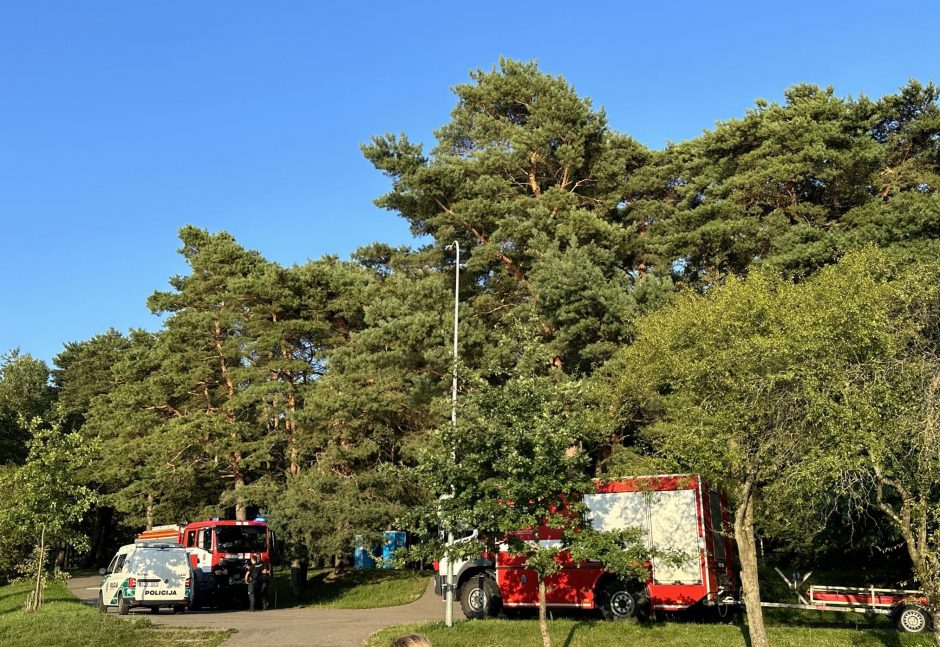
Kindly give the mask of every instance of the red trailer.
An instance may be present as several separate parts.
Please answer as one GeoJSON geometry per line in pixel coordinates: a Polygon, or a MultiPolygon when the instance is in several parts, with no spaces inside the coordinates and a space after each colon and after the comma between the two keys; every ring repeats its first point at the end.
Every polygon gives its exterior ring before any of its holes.
{"type": "Polygon", "coordinates": [[[811,573],[789,580],[779,569],[775,569],[799,599],[800,603],[786,603],[762,602],[762,606],[776,608],[791,608],[808,610],[887,615],[893,620],[898,630],[909,633],[920,633],[932,629],[928,601],[924,592],[917,590],[896,589],[869,587],[855,587],[820,585],[810,585],[804,594],[799,591],[809,578],[811,573]]]}
{"type": "MultiPolygon", "coordinates": [[[[605,617],[615,619],[631,617],[647,610],[680,611],[695,605],[736,605],[737,584],[733,566],[733,546],[726,529],[730,521],[726,498],[711,488],[697,475],[657,475],[596,482],[596,491],[583,495],[592,526],[600,531],[638,527],[649,546],[665,550],[682,551],[689,559],[679,565],[653,560],[647,582],[625,581],[595,562],[575,562],[564,553],[560,558],[562,570],[547,578],[547,606],[551,608],[599,609],[605,617]]],[[[504,543],[496,554],[454,564],[455,580],[464,614],[471,619],[495,615],[502,608],[536,607],[538,602],[536,573],[525,567],[525,557],[511,554],[504,543]]],[[[516,533],[521,539],[547,545],[561,541],[560,530],[543,527],[536,530],[516,533]]],[[[436,574],[438,594],[442,591],[441,579],[448,566],[443,559],[436,574]]]]}

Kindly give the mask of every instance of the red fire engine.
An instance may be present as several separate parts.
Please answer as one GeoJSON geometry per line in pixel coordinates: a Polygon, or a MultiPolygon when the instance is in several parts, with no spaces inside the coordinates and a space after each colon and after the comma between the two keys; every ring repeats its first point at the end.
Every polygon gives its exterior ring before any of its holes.
{"type": "MultiPolygon", "coordinates": [[[[736,604],[737,583],[733,567],[733,547],[728,532],[730,520],[726,498],[695,475],[661,475],[620,479],[612,482],[596,482],[596,491],[583,496],[592,526],[599,531],[638,527],[648,545],[663,550],[678,551],[689,557],[682,564],[676,564],[654,559],[650,565],[650,576],[646,582],[628,581],[606,570],[597,562],[575,562],[562,555],[562,570],[546,579],[546,604],[551,608],[599,609],[605,617],[612,619],[628,618],[650,610],[679,611],[697,605],[713,606],[736,604]]],[[[496,554],[454,564],[455,582],[464,614],[469,618],[481,618],[495,615],[502,608],[536,607],[538,602],[537,575],[525,566],[525,557],[511,554],[504,543],[496,554]]],[[[550,545],[561,540],[560,530],[543,527],[535,531],[516,533],[521,539],[550,545]]],[[[436,575],[438,594],[447,564],[443,559],[436,575]]]]}
{"type": "Polygon", "coordinates": [[[247,597],[247,586],[243,580],[251,554],[258,554],[270,570],[273,535],[262,518],[250,521],[223,520],[215,518],[186,525],[172,525],[158,526],[139,535],[136,541],[170,541],[182,544],[186,549],[193,571],[190,604],[191,608],[238,603],[247,597]]]}

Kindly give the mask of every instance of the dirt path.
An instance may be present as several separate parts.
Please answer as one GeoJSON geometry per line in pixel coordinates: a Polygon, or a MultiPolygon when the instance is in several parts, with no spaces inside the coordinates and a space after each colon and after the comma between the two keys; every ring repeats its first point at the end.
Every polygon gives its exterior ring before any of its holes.
{"type": "MultiPolygon", "coordinates": [[[[391,625],[443,619],[443,605],[439,597],[433,594],[433,583],[429,582],[428,589],[418,601],[403,606],[360,610],[316,608],[269,609],[260,613],[244,611],[198,611],[175,615],[166,610],[156,615],[142,609],[131,611],[135,615],[144,615],[156,624],[185,627],[231,628],[239,632],[224,643],[224,647],[275,645],[279,646],[332,647],[358,647],[374,632],[391,625]]],[[[69,582],[69,589],[80,599],[94,605],[102,579],[100,575],[74,577],[69,582]]]]}

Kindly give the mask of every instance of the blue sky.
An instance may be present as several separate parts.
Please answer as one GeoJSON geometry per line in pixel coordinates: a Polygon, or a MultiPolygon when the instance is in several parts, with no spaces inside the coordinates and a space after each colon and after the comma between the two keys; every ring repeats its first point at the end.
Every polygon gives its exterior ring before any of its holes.
{"type": "Polygon", "coordinates": [[[0,305],[0,353],[15,347],[49,361],[67,341],[85,339],[108,328],[159,327],[144,305],[147,296],[185,268],[177,255],[177,228],[186,223],[230,232],[244,245],[286,265],[332,253],[345,257],[357,247],[378,240],[403,245],[411,240],[404,221],[371,205],[389,183],[362,158],[358,146],[374,134],[404,131],[414,140],[433,144],[432,130],[446,122],[454,100],[449,88],[467,80],[468,69],[493,66],[501,55],[539,62],[543,70],[565,76],[579,92],[605,108],[612,126],[653,147],[695,136],[717,120],[740,116],[755,98],[779,99],[787,86],[801,81],[834,86],[838,94],[881,96],[913,78],[938,81],[940,3],[808,2],[674,3],[347,2],[321,6],[314,2],[172,1],[139,2],[0,0],[0,305]]]}

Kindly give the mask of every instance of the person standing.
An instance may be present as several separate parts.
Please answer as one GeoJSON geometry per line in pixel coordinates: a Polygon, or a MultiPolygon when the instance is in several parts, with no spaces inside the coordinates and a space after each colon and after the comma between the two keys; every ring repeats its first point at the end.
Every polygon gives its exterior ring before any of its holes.
{"type": "Polygon", "coordinates": [[[245,574],[245,581],[248,585],[249,603],[249,611],[261,611],[267,606],[266,602],[267,586],[267,574],[268,570],[261,560],[260,555],[256,553],[252,553],[250,557],[250,561],[248,569],[245,574]]]}

